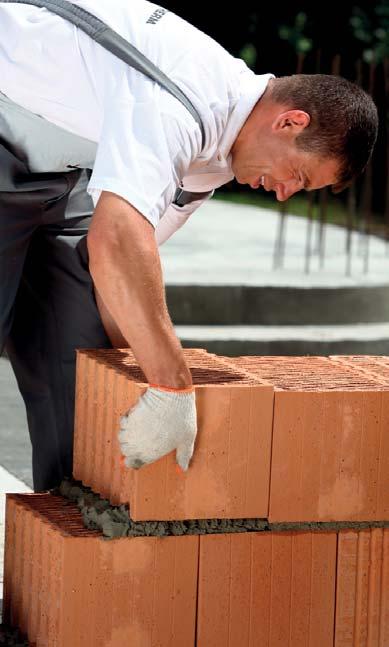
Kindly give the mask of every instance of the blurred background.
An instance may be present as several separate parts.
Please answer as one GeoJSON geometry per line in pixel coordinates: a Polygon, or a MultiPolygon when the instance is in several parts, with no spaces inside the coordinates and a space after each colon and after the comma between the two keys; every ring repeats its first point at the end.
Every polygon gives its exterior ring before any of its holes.
{"type": "MultiPolygon", "coordinates": [[[[214,3],[208,6],[204,3],[180,3],[167,0],[164,5],[213,37],[229,51],[244,60],[257,74],[271,72],[277,76],[288,75],[295,72],[316,73],[336,73],[360,84],[372,94],[378,106],[380,117],[380,132],[365,191],[362,183],[357,184],[356,195],[328,196],[333,209],[326,213],[329,220],[351,226],[350,217],[366,216],[369,220],[369,227],[375,231],[386,230],[389,219],[388,148],[389,72],[389,0],[374,2],[368,0],[335,2],[331,0],[324,5],[303,0],[291,3],[266,2],[262,3],[242,1],[227,8],[214,3]],[[355,200],[357,205],[352,204],[351,215],[346,204],[355,200]]],[[[261,195],[253,197],[253,191],[232,182],[226,191],[245,195],[248,201],[259,200],[266,206],[274,200],[269,196],[261,195]]],[[[303,214],[306,199],[301,195],[292,199],[288,209],[303,214]]]]}

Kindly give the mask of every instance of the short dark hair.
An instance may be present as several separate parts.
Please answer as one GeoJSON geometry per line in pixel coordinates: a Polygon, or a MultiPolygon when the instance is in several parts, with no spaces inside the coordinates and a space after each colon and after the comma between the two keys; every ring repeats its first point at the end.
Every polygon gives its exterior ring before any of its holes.
{"type": "Polygon", "coordinates": [[[298,149],[311,152],[323,157],[336,159],[340,164],[338,181],[333,187],[333,192],[339,192],[349,185],[359,175],[363,172],[371,156],[377,136],[378,128],[378,118],[377,109],[370,95],[357,85],[339,76],[319,74],[310,75],[299,74],[273,79],[270,90],[270,98],[278,103],[307,112],[311,118],[310,124],[295,138],[298,149]]]}

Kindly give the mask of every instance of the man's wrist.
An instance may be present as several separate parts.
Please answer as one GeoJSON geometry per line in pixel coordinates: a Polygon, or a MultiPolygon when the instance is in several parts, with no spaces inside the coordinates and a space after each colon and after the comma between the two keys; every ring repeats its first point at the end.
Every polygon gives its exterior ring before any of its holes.
{"type": "Polygon", "coordinates": [[[161,391],[177,393],[191,393],[195,390],[193,385],[182,387],[175,388],[157,384],[149,384],[149,388],[154,388],[161,391]]]}

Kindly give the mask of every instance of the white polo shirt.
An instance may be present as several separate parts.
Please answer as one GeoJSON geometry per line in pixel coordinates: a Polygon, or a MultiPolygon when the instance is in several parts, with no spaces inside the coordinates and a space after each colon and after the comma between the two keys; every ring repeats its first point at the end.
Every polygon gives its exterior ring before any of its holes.
{"type": "Polygon", "coordinates": [[[115,57],[70,23],[45,9],[23,4],[0,4],[0,91],[20,105],[71,132],[98,143],[93,172],[88,188],[95,205],[102,190],[114,192],[128,201],[156,227],[158,241],[162,242],[178,228],[204,200],[198,200],[182,208],[171,204],[178,185],[189,191],[209,192],[231,180],[230,149],[239,131],[273,75],[255,75],[242,60],[235,58],[212,39],[179,17],[146,0],[77,0],[73,2],[100,18],[148,57],[178,85],[197,108],[205,128],[205,145],[203,149],[200,128],[186,108],[165,90],[115,57]]]}

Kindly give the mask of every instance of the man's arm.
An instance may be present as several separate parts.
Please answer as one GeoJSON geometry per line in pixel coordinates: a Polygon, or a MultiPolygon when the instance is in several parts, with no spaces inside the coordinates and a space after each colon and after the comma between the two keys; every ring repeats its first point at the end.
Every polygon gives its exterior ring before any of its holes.
{"type": "Polygon", "coordinates": [[[191,385],[192,381],[190,373],[185,361],[181,345],[176,335],[167,310],[159,255],[153,227],[140,213],[126,201],[115,194],[108,192],[102,192],[94,213],[88,236],[89,267],[98,295],[107,309],[110,316],[133,351],[149,383],[179,388],[191,385]]]}

